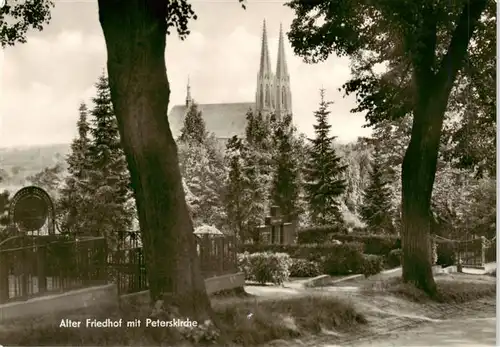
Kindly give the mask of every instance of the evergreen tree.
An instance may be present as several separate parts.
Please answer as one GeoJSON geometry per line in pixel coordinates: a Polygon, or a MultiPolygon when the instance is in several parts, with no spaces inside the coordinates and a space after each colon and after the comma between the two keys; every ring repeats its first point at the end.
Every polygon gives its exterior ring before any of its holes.
{"type": "MultiPolygon", "coordinates": [[[[246,139],[242,140],[237,137],[233,137],[227,144],[226,157],[226,162],[229,169],[227,177],[225,207],[228,223],[231,229],[235,231],[242,242],[252,239],[256,240],[255,228],[263,223],[269,198],[269,177],[265,174],[261,164],[263,159],[263,153],[256,149],[258,142],[253,142],[253,147],[246,139]]],[[[251,138],[254,132],[248,129],[256,125],[250,121],[247,125],[247,138],[251,138]]]]}
{"type": "Polygon", "coordinates": [[[374,149],[369,182],[363,193],[363,202],[360,208],[360,213],[362,220],[367,226],[370,232],[379,233],[394,233],[394,228],[391,212],[392,210],[391,192],[388,180],[387,180],[382,160],[382,154],[380,148],[380,144],[377,142],[374,149]]]}
{"type": "Polygon", "coordinates": [[[297,207],[299,195],[299,181],[298,162],[297,157],[294,152],[293,143],[294,129],[292,125],[292,118],[290,114],[281,121],[275,123],[273,137],[275,145],[275,153],[272,183],[271,186],[271,199],[274,205],[278,206],[282,214],[289,223],[296,218],[298,214],[297,207]]]}
{"type": "Polygon", "coordinates": [[[131,196],[129,173],[127,169],[127,164],[121,144],[118,128],[111,101],[108,80],[103,73],[96,84],[97,94],[92,100],[94,105],[91,110],[92,120],[91,132],[92,138],[89,148],[89,163],[91,167],[88,173],[88,182],[85,186],[84,196],[92,196],[92,201],[84,209],[92,214],[90,221],[89,232],[95,235],[103,235],[112,240],[116,238],[119,232],[129,230],[133,217],[133,212],[129,203],[131,196]]]}
{"type": "Polygon", "coordinates": [[[9,191],[5,190],[4,191],[0,193],[0,231],[3,231],[8,224],[9,220],[8,215],[8,213],[10,205],[10,196],[9,191]]]}
{"type": "Polygon", "coordinates": [[[39,187],[47,191],[48,194],[53,198],[57,198],[62,180],[62,176],[64,169],[63,165],[60,162],[55,165],[50,167],[46,167],[39,172],[31,176],[27,177],[27,181],[31,184],[39,187]]]}
{"type": "Polygon", "coordinates": [[[86,230],[86,221],[90,220],[91,216],[86,216],[84,207],[90,205],[89,196],[84,194],[89,190],[84,188],[87,183],[88,173],[90,169],[89,160],[90,139],[89,138],[90,127],[88,119],[88,110],[85,104],[81,103],[79,109],[79,118],[77,123],[78,135],[73,141],[71,145],[71,151],[66,160],[68,167],[68,175],[65,179],[63,187],[61,190],[60,197],[57,201],[58,221],[62,231],[80,234],[86,230]]]}
{"type": "Polygon", "coordinates": [[[249,237],[246,226],[247,218],[247,208],[251,203],[248,198],[248,192],[245,186],[245,178],[243,172],[243,163],[241,154],[243,145],[242,140],[235,136],[228,141],[226,151],[226,160],[229,170],[227,176],[225,201],[225,208],[228,226],[239,238],[243,242],[249,237]]]}
{"type": "Polygon", "coordinates": [[[223,158],[218,149],[218,144],[213,135],[209,135],[206,129],[202,114],[198,109],[197,105],[193,103],[189,108],[184,123],[178,143],[179,164],[186,187],[196,199],[192,199],[190,206],[191,216],[195,226],[206,224],[215,226],[220,229],[223,229],[224,213],[223,209],[224,167],[223,158]]]}
{"type": "Polygon", "coordinates": [[[272,179],[273,150],[272,129],[274,122],[274,115],[264,117],[260,112],[255,114],[251,109],[247,114],[247,125],[245,131],[245,137],[241,152],[243,178],[244,176],[246,196],[248,194],[247,221],[247,229],[249,234],[255,237],[254,232],[256,227],[263,224],[265,216],[270,204],[270,191],[272,179]]]}
{"type": "Polygon", "coordinates": [[[345,179],[342,177],[347,167],[341,164],[341,159],[336,153],[333,143],[336,137],[329,135],[331,125],[328,124],[329,108],[330,102],[325,101],[325,93],[322,88],[320,95],[321,99],[319,110],[315,112],[317,122],[314,126],[316,138],[310,140],[311,144],[309,151],[309,157],[305,167],[305,188],[307,195],[309,208],[312,222],[318,225],[322,225],[335,224],[339,225],[344,223],[340,208],[340,202],[338,198],[343,194],[346,187],[345,179]]]}
{"type": "Polygon", "coordinates": [[[221,187],[223,184],[224,172],[220,172],[220,167],[214,162],[216,158],[211,157],[215,149],[209,150],[210,144],[207,140],[205,143],[197,143],[193,142],[189,143],[180,142],[178,147],[179,157],[179,163],[182,176],[188,189],[197,199],[191,201],[191,211],[192,217],[195,227],[204,224],[213,225],[221,230],[223,222],[222,194],[221,187]]]}
{"type": "Polygon", "coordinates": [[[184,119],[183,127],[181,130],[181,134],[179,140],[183,142],[192,142],[200,144],[204,142],[207,137],[207,133],[205,123],[202,114],[202,112],[198,110],[198,106],[196,103],[192,103],[189,107],[185,118],[184,119]]]}

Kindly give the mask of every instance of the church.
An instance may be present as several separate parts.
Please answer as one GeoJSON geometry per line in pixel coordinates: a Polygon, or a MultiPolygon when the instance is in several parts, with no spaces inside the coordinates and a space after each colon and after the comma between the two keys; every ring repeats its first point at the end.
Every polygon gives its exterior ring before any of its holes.
{"type": "MultiPolygon", "coordinates": [[[[225,141],[236,135],[240,136],[244,135],[246,124],[246,115],[249,110],[266,115],[273,113],[279,118],[292,113],[292,100],[289,75],[286,61],[284,45],[284,37],[281,25],[279,34],[277,64],[275,73],[272,71],[268,47],[268,41],[265,20],[262,35],[260,60],[257,81],[255,100],[250,102],[207,104],[197,104],[205,122],[207,131],[214,134],[220,140],[225,141]]],[[[190,85],[188,81],[186,100],[185,105],[175,105],[171,110],[168,116],[170,125],[174,138],[179,137],[183,124],[185,115],[194,101],[191,95],[190,85]]]]}

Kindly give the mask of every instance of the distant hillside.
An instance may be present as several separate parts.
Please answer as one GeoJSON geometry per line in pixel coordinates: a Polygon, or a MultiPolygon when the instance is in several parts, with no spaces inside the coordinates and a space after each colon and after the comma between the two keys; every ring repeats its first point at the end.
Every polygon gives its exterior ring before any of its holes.
{"type": "Polygon", "coordinates": [[[12,192],[17,190],[28,183],[26,178],[41,171],[45,168],[54,166],[59,163],[65,165],[66,156],[70,150],[70,144],[56,144],[58,145],[33,146],[6,148],[0,148],[0,190],[6,189],[12,192]]]}

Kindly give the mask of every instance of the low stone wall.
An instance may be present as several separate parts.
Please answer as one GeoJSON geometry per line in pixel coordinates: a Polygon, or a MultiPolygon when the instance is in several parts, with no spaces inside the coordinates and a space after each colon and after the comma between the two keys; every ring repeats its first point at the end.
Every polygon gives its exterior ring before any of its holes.
{"type": "MultiPolygon", "coordinates": [[[[240,273],[226,275],[209,278],[205,280],[205,284],[208,295],[213,294],[221,291],[226,290],[237,288],[243,288],[245,284],[245,278],[244,273],[240,272],[240,273]]],[[[140,305],[145,304],[149,304],[150,300],[149,294],[149,290],[145,290],[137,293],[127,294],[120,296],[120,302],[123,304],[140,305]]]]}
{"type": "Polygon", "coordinates": [[[48,315],[53,313],[71,311],[87,308],[94,306],[101,307],[116,307],[118,304],[117,299],[117,288],[115,284],[98,286],[77,290],[73,290],[65,293],[42,296],[22,301],[12,302],[0,305],[0,322],[10,320],[48,315]]]}
{"type": "MultiPolygon", "coordinates": [[[[145,291],[133,294],[123,295],[119,298],[116,284],[105,285],[70,291],[65,293],[42,296],[24,301],[12,302],[0,305],[0,322],[9,321],[33,317],[37,317],[59,313],[68,312],[95,307],[108,307],[111,309],[118,306],[120,302],[137,303],[149,303],[149,291],[145,291]]],[[[205,279],[207,294],[212,294],[221,291],[245,286],[244,273],[237,273],[205,279]]]]}

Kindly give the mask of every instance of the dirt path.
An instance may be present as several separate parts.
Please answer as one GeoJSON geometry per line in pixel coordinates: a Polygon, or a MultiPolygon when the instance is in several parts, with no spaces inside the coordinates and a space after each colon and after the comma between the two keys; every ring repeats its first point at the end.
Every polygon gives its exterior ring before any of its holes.
{"type": "Polygon", "coordinates": [[[397,332],[383,337],[379,337],[339,344],[328,344],[318,345],[318,347],[336,347],[340,346],[345,347],[384,347],[393,346],[401,347],[432,346],[477,347],[496,346],[496,319],[494,316],[486,318],[471,318],[439,321],[430,323],[426,323],[413,328],[397,332]]]}
{"type": "MultiPolygon", "coordinates": [[[[267,346],[308,347],[338,347],[342,346],[361,347],[374,347],[397,346],[405,347],[428,346],[453,346],[457,347],[474,346],[480,347],[495,346],[496,314],[496,301],[494,297],[481,299],[458,305],[433,303],[420,304],[382,292],[369,293],[359,290],[360,284],[364,285],[378,281],[380,278],[360,279],[342,285],[303,290],[284,288],[279,289],[281,295],[301,295],[315,293],[321,295],[326,295],[349,301],[361,312],[365,314],[369,323],[366,327],[354,332],[343,333],[332,331],[326,331],[323,335],[292,341],[280,341],[267,346]]],[[[456,274],[440,277],[441,281],[492,282],[496,279],[488,276],[470,276],[456,274]]],[[[276,295],[271,288],[263,290],[255,290],[257,295],[269,298],[276,295]]],[[[399,273],[395,272],[390,277],[399,273]]]]}

